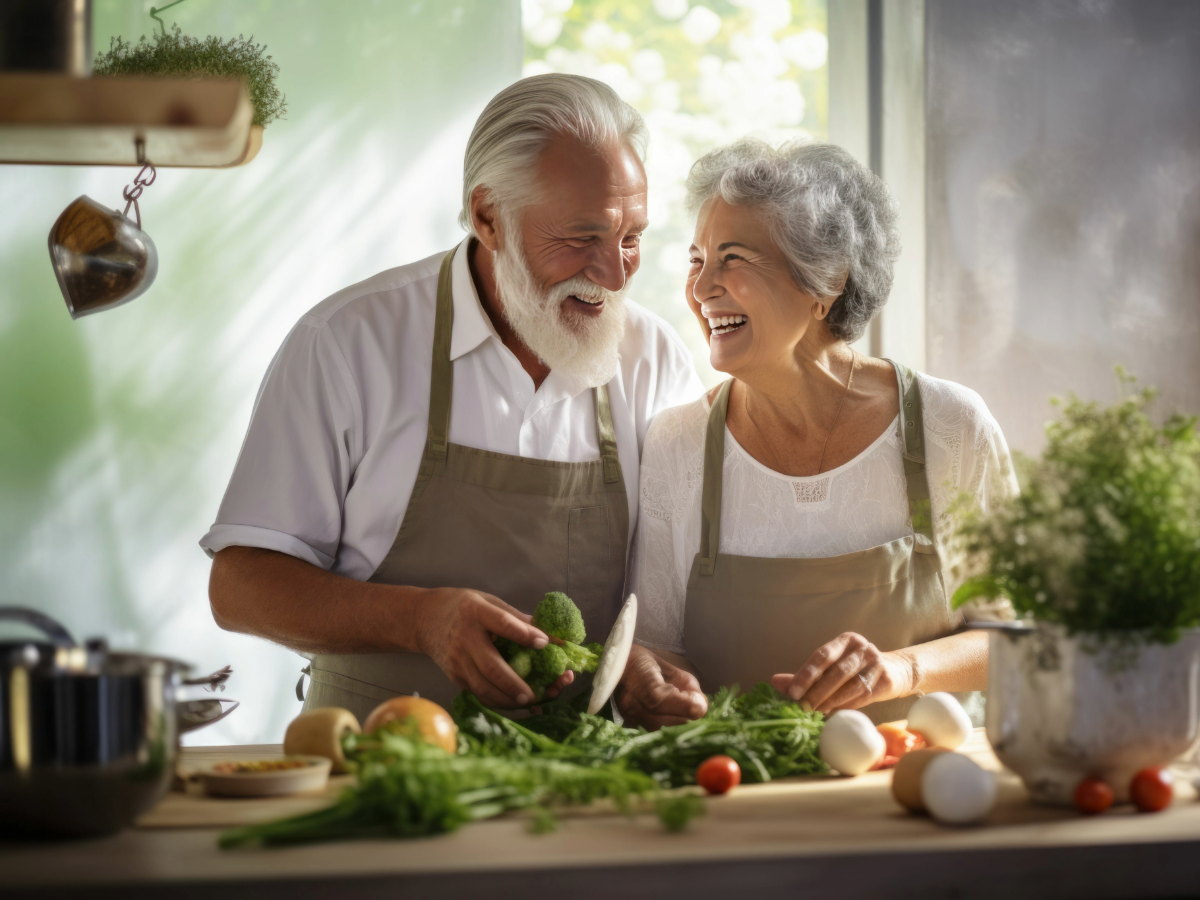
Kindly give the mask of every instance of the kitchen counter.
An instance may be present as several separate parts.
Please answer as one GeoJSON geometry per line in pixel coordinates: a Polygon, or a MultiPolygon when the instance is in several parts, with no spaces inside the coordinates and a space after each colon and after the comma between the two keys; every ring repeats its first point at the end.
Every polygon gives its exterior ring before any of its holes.
{"type": "MultiPolygon", "coordinates": [[[[1200,806],[1189,784],[1178,788],[1175,804],[1163,813],[1142,816],[1125,807],[1094,818],[1029,804],[1015,775],[999,774],[1000,801],[983,826],[950,829],[901,811],[889,797],[890,771],[854,778],[805,779],[739,787],[729,797],[710,799],[707,813],[682,834],[665,834],[652,813],[630,818],[596,809],[567,816],[552,835],[531,835],[522,817],[476,823],[450,835],[414,841],[380,840],[321,844],[287,849],[219,851],[214,827],[170,827],[190,798],[173,795],[140,826],[105,839],[57,843],[0,843],[0,897],[214,897],[220,900],[345,897],[351,892],[386,892],[390,896],[437,892],[446,897],[551,896],[641,898],[685,894],[690,898],[742,896],[933,897],[1151,897],[1200,895],[1200,806]]],[[[185,749],[182,761],[268,751],[273,747],[185,749]]],[[[1000,768],[979,731],[965,749],[984,766],[1000,768]]],[[[279,806],[288,814],[319,800],[293,797],[279,806]]],[[[266,801],[201,800],[209,805],[266,801]]]]}

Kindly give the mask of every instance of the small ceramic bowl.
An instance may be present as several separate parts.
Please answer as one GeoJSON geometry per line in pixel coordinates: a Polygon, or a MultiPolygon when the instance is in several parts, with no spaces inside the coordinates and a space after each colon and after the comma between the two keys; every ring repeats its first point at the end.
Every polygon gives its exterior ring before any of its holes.
{"type": "Polygon", "coordinates": [[[263,760],[221,762],[209,765],[199,773],[206,792],[212,795],[231,797],[268,797],[320,791],[326,786],[332,763],[327,757],[292,755],[263,760]]]}

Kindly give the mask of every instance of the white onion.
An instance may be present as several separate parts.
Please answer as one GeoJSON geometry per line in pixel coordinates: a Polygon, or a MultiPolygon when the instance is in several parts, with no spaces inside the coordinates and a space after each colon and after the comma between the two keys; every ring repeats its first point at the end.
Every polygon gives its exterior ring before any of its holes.
{"type": "Polygon", "coordinates": [[[962,825],[978,821],[988,814],[994,805],[996,797],[996,787],[994,774],[983,769],[967,756],[955,753],[941,753],[928,762],[921,776],[921,795],[926,809],[933,818],[944,824],[962,825]]]}
{"type": "Polygon", "coordinates": [[[921,697],[910,708],[907,721],[909,730],[921,734],[928,746],[955,750],[964,744],[971,734],[972,726],[969,718],[959,702],[950,693],[936,692],[921,697]]]}
{"type": "Polygon", "coordinates": [[[844,775],[859,775],[868,770],[883,757],[886,747],[886,742],[869,718],[858,710],[841,710],[830,716],[826,722],[820,738],[819,747],[820,756],[827,765],[844,775]]]}

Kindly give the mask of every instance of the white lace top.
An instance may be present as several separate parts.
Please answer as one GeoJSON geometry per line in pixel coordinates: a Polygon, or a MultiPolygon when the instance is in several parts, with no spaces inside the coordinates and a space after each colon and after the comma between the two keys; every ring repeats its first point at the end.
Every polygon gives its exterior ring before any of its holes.
{"type": "MultiPolygon", "coordinates": [[[[881,545],[911,533],[898,420],[894,421],[867,449],[846,464],[817,476],[795,477],[779,474],[752,458],[726,429],[719,551],[725,554],[759,557],[811,558],[841,555],[881,545]]],[[[639,597],[638,643],[684,655],[683,633],[686,584],[699,543],[705,431],[710,408],[707,394],[694,402],[660,412],[650,426],[642,453],[639,525],[633,548],[630,589],[639,597]]],[[[943,538],[953,527],[947,508],[963,491],[985,510],[992,499],[1012,495],[1017,489],[1008,448],[1000,428],[977,393],[958,384],[921,374],[917,375],[924,409],[927,469],[935,526],[948,590],[955,590],[943,538]]]]}

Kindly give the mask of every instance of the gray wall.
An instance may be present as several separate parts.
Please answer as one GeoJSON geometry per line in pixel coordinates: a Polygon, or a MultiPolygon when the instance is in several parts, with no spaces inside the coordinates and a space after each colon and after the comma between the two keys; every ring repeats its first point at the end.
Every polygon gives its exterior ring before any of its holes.
{"type": "Polygon", "coordinates": [[[1039,450],[1050,395],[1073,390],[1088,398],[1109,400],[1115,396],[1113,368],[1118,362],[1161,390],[1162,407],[1200,413],[1200,3],[1189,0],[1095,0],[1075,2],[927,0],[927,370],[980,391],[1016,449],[1039,450]]]}

